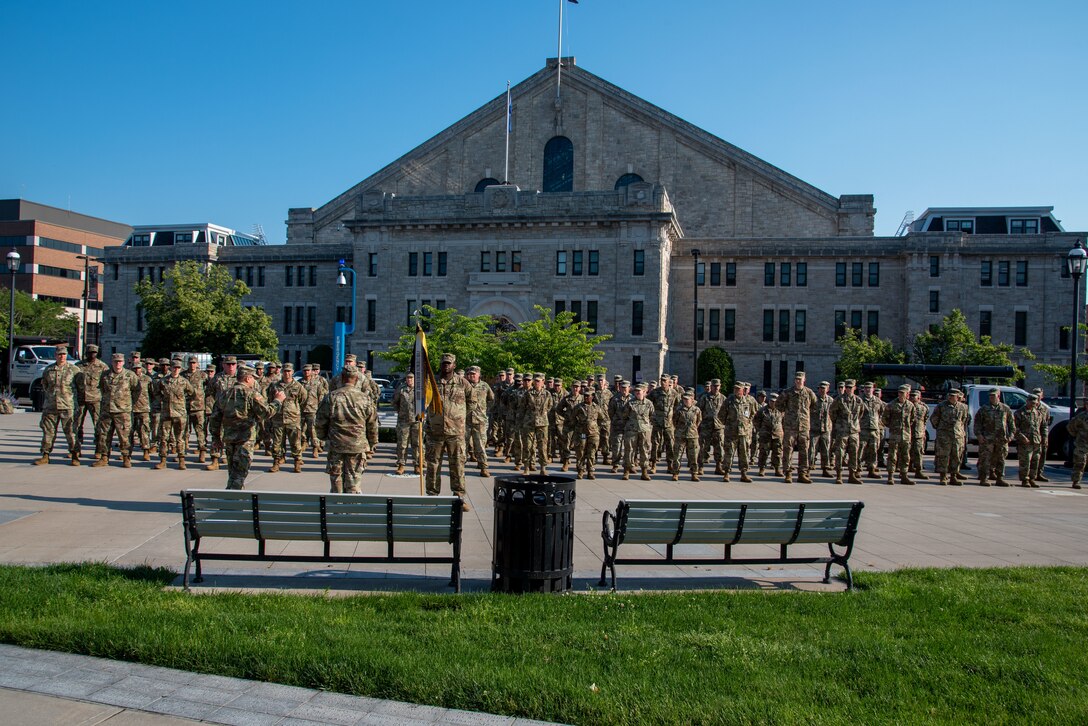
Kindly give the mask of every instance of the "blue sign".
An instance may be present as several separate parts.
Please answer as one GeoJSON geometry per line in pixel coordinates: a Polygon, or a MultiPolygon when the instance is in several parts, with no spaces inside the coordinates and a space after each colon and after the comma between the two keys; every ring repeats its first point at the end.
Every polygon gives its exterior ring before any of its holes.
{"type": "Polygon", "coordinates": [[[332,371],[333,375],[338,375],[343,367],[344,363],[347,333],[347,324],[339,321],[334,324],[334,331],[333,352],[332,371]]]}

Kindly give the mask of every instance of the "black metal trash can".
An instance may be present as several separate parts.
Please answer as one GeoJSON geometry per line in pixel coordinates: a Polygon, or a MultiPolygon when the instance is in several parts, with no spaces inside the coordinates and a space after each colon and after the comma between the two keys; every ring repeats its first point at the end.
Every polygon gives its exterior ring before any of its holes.
{"type": "Polygon", "coordinates": [[[565,476],[518,475],[497,477],[494,486],[493,591],[513,593],[536,592],[568,592],[572,587],[574,527],[573,523],[576,495],[574,478],[565,476]]]}

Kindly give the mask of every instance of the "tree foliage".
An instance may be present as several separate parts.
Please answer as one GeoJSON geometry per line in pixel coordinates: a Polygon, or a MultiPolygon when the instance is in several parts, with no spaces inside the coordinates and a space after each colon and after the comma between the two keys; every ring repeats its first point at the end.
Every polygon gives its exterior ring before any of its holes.
{"type": "MultiPolygon", "coordinates": [[[[435,370],[442,353],[456,354],[459,368],[478,364],[484,377],[492,377],[500,370],[510,367],[528,371],[540,371],[569,380],[604,371],[599,362],[605,354],[597,347],[612,336],[593,335],[587,322],[575,322],[573,313],[564,312],[554,317],[548,309],[538,306],[534,308],[539,316],[508,331],[497,330],[493,317],[487,315],[472,317],[466,316],[451,308],[440,310],[424,305],[421,325],[426,331],[430,360],[435,370]]],[[[402,335],[393,347],[377,355],[394,363],[397,371],[407,370],[414,349],[415,326],[401,326],[402,335]]]]}
{"type": "MultiPolygon", "coordinates": [[[[58,302],[34,298],[29,294],[16,289],[15,300],[15,318],[14,335],[39,336],[43,338],[66,338],[77,332],[80,322],[79,317],[75,314],[67,312],[64,305],[58,302]]],[[[3,342],[0,347],[6,350],[10,321],[10,288],[0,288],[0,330],[2,334],[3,342]]]]}
{"type": "Polygon", "coordinates": [[[153,284],[148,278],[137,284],[136,291],[145,312],[147,331],[141,348],[146,356],[166,356],[172,351],[201,351],[218,355],[229,352],[257,354],[270,359],[278,358],[278,340],[272,326],[271,317],[261,309],[243,307],[243,299],[251,292],[244,283],[231,277],[226,268],[214,265],[202,265],[195,261],[177,262],[167,271],[162,282],[153,284]]]}
{"type": "MultiPolygon", "coordinates": [[[[977,337],[967,324],[966,318],[960,310],[955,309],[938,324],[931,326],[929,330],[915,336],[912,345],[914,362],[921,364],[940,365],[952,365],[1015,366],[1010,356],[1016,348],[1008,343],[993,343],[990,336],[977,337]]],[[[938,385],[943,379],[921,381],[926,385],[938,385]]],[[[1021,353],[1027,357],[1032,357],[1030,352],[1023,348],[1021,353]]]]}
{"type": "MultiPolygon", "coordinates": [[[[862,368],[864,364],[882,363],[887,364],[900,364],[906,362],[906,353],[896,350],[891,340],[880,338],[874,335],[864,338],[857,329],[847,328],[844,335],[836,341],[842,351],[836,365],[840,378],[863,378],[862,368]]],[[[887,379],[883,377],[869,377],[878,387],[887,386],[887,379]]]]}
{"type": "Polygon", "coordinates": [[[697,385],[713,379],[720,379],[723,391],[731,392],[735,379],[735,368],[732,358],[729,353],[720,347],[715,346],[702,351],[699,355],[697,366],[698,380],[693,383],[697,385]]]}
{"type": "MultiPolygon", "coordinates": [[[[1070,380],[1070,365],[1064,365],[1040,363],[1036,363],[1033,368],[1042,374],[1045,380],[1057,386],[1065,386],[1070,380]]],[[[1077,367],[1077,377],[1080,382],[1088,382],[1088,363],[1080,363],[1077,367]]],[[[1078,326],[1081,344],[1088,339],[1088,325],[1081,323],[1078,326]]],[[[1072,326],[1063,326],[1062,330],[1067,333],[1072,326]]]]}

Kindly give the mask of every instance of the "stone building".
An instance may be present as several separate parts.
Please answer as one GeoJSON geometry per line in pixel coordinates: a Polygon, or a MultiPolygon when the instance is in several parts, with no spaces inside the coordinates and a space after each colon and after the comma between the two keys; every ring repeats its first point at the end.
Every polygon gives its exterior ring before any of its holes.
{"type": "MultiPolygon", "coordinates": [[[[985,307],[1011,313],[989,323],[995,340],[1023,337],[1042,360],[1060,360],[1059,329],[1070,284],[1059,276],[1060,259],[1074,242],[1049,215],[1036,209],[1036,224],[994,231],[933,224],[900,237],[875,238],[872,195],[830,195],[576,66],[572,58],[563,58],[562,88],[557,87],[557,59],[513,88],[509,136],[506,95],[499,96],[320,207],[289,209],[286,246],[221,247],[197,253],[246,275],[249,268],[266,271],[252,298],[273,316],[284,358],[302,362],[324,352],[335,320],[350,317],[350,294],[332,284],[340,258],[357,274],[357,319],[349,347],[381,372],[389,366],[372,355],[392,345],[414,309],[425,303],[520,324],[534,315],[533,306],[574,311],[598,331],[614,336],[605,346],[604,366],[627,377],[646,380],[670,369],[690,382],[698,321],[702,320],[698,349],[718,344],[733,355],[739,376],[765,386],[782,386],[802,366],[816,379],[834,376],[835,332],[848,324],[890,338],[899,346],[954,307],[982,318],[985,307]],[[1025,286],[980,286],[978,282],[983,259],[1025,266],[1025,286]],[[694,311],[693,248],[700,250],[699,312],[694,311]]],[[[109,255],[123,269],[134,265],[131,247],[109,255]]],[[[117,339],[135,340],[131,324],[122,322],[117,339]]],[[[190,254],[175,245],[170,255],[190,254]]]]}

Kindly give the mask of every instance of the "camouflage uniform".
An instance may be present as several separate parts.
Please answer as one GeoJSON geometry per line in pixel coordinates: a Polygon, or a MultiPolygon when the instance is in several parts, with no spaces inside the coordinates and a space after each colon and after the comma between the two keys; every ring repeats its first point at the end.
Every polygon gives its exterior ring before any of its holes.
{"type": "MultiPolygon", "coordinates": [[[[706,461],[713,455],[715,464],[715,473],[724,474],[723,462],[724,458],[724,425],[719,415],[727,398],[719,391],[712,393],[707,393],[699,399],[698,405],[702,414],[700,433],[700,462],[699,473],[701,474],[706,461]]],[[[710,385],[715,385],[713,380],[710,385]]]]}
{"type": "MultiPolygon", "coordinates": [[[[494,396],[492,389],[487,383],[481,380],[471,385],[467,406],[468,460],[475,461],[483,476],[489,476],[488,470],[487,437],[489,412],[493,404],[494,396]]],[[[470,371],[479,371],[478,367],[471,367],[470,371]]]]}
{"type": "MultiPolygon", "coordinates": [[[[623,408],[622,413],[625,453],[623,480],[629,479],[630,473],[634,471],[636,460],[641,470],[641,480],[649,480],[650,454],[653,416],[655,412],[653,403],[647,398],[639,399],[634,395],[623,408]]],[[[646,391],[646,384],[639,384],[638,388],[646,391]]]]}
{"type": "Polygon", "coordinates": [[[204,385],[204,422],[202,432],[203,438],[206,444],[210,441],[210,417],[216,398],[216,380],[218,376],[214,366],[210,365],[204,369],[205,378],[204,385]]]}
{"type": "Polygon", "coordinates": [[[924,472],[924,465],[923,460],[926,442],[926,423],[929,417],[929,408],[920,398],[920,392],[912,391],[911,400],[916,410],[916,415],[912,429],[910,462],[910,469],[918,479],[928,479],[924,472]]]}
{"type": "Polygon", "coordinates": [[[633,398],[629,391],[625,393],[618,390],[611,398],[607,411],[609,418],[610,441],[609,445],[611,470],[615,472],[626,460],[623,410],[629,401],[633,398]]]}
{"type": "Polygon", "coordinates": [[[1040,430],[1047,414],[1039,407],[1037,395],[1033,394],[1029,398],[1029,402],[1019,409],[1014,416],[1021,486],[1038,488],[1034,478],[1039,462],[1042,438],[1040,430]]]}
{"type": "MultiPolygon", "coordinates": [[[[242,489],[251,467],[257,424],[277,412],[281,404],[274,400],[269,402],[260,391],[256,390],[256,380],[251,388],[238,380],[218,400],[213,410],[210,428],[214,440],[223,446],[227,460],[228,472],[227,489],[242,489]]],[[[240,366],[242,371],[248,370],[240,366]]]]}
{"type": "Polygon", "coordinates": [[[681,405],[675,409],[672,417],[674,426],[675,444],[673,448],[673,460],[670,462],[673,480],[678,480],[680,465],[679,460],[682,448],[687,458],[690,476],[692,481],[699,481],[700,462],[699,455],[699,433],[702,420],[702,412],[694,403],[694,393],[683,396],[681,405]]]}
{"type": "Polygon", "coordinates": [[[829,411],[832,423],[833,447],[836,476],[835,484],[843,484],[842,471],[845,462],[848,473],[848,480],[857,485],[862,483],[858,476],[859,464],[858,459],[860,424],[860,419],[863,406],[860,397],[853,393],[854,388],[853,381],[847,381],[846,393],[836,399],[829,411]]]}
{"type": "Polygon", "coordinates": [[[1082,476],[1088,456],[1088,409],[1082,409],[1068,421],[1067,432],[1073,441],[1072,488],[1080,489],[1082,476]]]}
{"type": "Polygon", "coordinates": [[[871,477],[878,478],[877,470],[878,460],[883,443],[883,426],[881,422],[881,415],[884,405],[880,399],[864,390],[860,398],[863,405],[860,418],[860,465],[866,468],[871,477]]]}
{"type": "Polygon", "coordinates": [[[813,404],[810,411],[810,443],[809,464],[810,470],[818,459],[824,476],[830,476],[830,469],[832,465],[832,426],[830,416],[830,409],[835,399],[822,390],[816,394],[816,400],[813,404]]]}
{"type": "Polygon", "coordinates": [[[315,429],[317,436],[328,443],[326,471],[330,476],[331,493],[360,493],[360,480],[366,464],[366,454],[369,449],[369,441],[367,437],[367,424],[373,412],[374,404],[371,397],[355,386],[337,388],[323,398],[317,409],[315,420],[315,429]]]}
{"type": "MultiPolygon", "coordinates": [[[[211,419],[216,407],[226,394],[237,381],[237,374],[227,374],[225,371],[215,376],[206,390],[211,392],[212,405],[207,411],[208,426],[210,442],[211,463],[207,470],[218,470],[221,458],[225,458],[222,442],[217,440],[211,434],[211,419]]],[[[233,355],[223,359],[224,367],[237,362],[233,355]]]]}
{"type": "Polygon", "coordinates": [[[579,478],[583,476],[589,479],[596,479],[594,470],[598,447],[602,438],[603,427],[607,424],[608,418],[604,406],[596,400],[595,394],[584,394],[583,401],[572,407],[568,420],[577,456],[576,465],[579,478]]]}
{"type": "MultiPolygon", "coordinates": [[[[95,448],[98,459],[93,466],[103,466],[107,464],[112,445],[112,438],[116,431],[118,444],[124,466],[129,467],[131,454],[130,441],[133,400],[138,392],[139,384],[134,373],[130,370],[122,367],[120,371],[108,370],[100,379],[100,404],[95,448]]],[[[123,356],[119,359],[123,364],[123,356]]]]}
{"type": "Polygon", "coordinates": [[[594,393],[594,401],[601,406],[605,413],[605,424],[600,429],[599,433],[600,445],[598,449],[603,463],[608,463],[611,458],[611,421],[608,416],[609,407],[614,394],[608,387],[607,380],[603,375],[598,375],[596,389],[594,393]]]}
{"type": "Polygon", "coordinates": [[[268,397],[272,399],[279,390],[286,395],[279,409],[273,416],[269,417],[270,453],[273,458],[273,463],[268,472],[278,472],[285,458],[288,445],[294,460],[294,469],[296,473],[301,471],[303,450],[302,445],[302,411],[311,395],[293,376],[294,370],[292,364],[284,364],[283,373],[287,380],[281,380],[269,385],[268,397]]]}
{"type": "MultiPolygon", "coordinates": [[[[442,413],[438,415],[433,408],[428,413],[426,421],[426,494],[436,496],[441,494],[441,465],[444,454],[449,457],[450,488],[454,494],[465,496],[464,463],[464,442],[467,412],[468,382],[461,376],[451,372],[448,378],[438,378],[436,382],[438,393],[442,403],[442,413]]],[[[456,358],[446,353],[442,361],[456,358]]]]}
{"type": "MultiPolygon", "coordinates": [[[[185,377],[169,375],[161,379],[158,389],[161,397],[161,427],[159,439],[159,463],[155,465],[154,469],[163,469],[170,450],[169,442],[174,441],[174,448],[180,469],[186,469],[187,442],[185,436],[187,417],[187,400],[196,393],[185,377]]],[[[172,369],[176,369],[180,372],[180,360],[175,360],[171,365],[172,369]]]]}
{"type": "MultiPolygon", "coordinates": [[[[808,473],[810,466],[809,461],[810,425],[811,412],[817,401],[815,393],[803,384],[800,389],[795,387],[783,393],[779,399],[776,408],[783,410],[783,451],[785,478],[786,483],[792,482],[792,470],[793,450],[797,450],[799,482],[812,483],[808,473]]],[[[799,374],[795,379],[804,382],[804,376],[799,374]]]]}
{"type": "Polygon", "coordinates": [[[204,462],[206,457],[207,445],[204,435],[205,425],[205,383],[207,378],[204,372],[197,367],[191,365],[198,360],[194,357],[190,357],[190,368],[180,374],[190,383],[193,392],[188,402],[188,416],[185,434],[185,443],[184,450],[188,452],[191,435],[195,435],[198,454],[198,462],[204,462]]]}
{"type": "Polygon", "coordinates": [[[524,467],[526,472],[538,467],[543,474],[549,460],[548,451],[548,417],[552,404],[552,396],[545,390],[535,388],[535,381],[542,379],[534,376],[534,387],[525,393],[519,402],[519,417],[526,448],[523,454],[524,467]],[[537,467],[532,466],[535,456],[537,467]]]}
{"type": "MultiPolygon", "coordinates": [[[[39,425],[43,432],[40,449],[41,457],[33,463],[37,464],[48,464],[48,456],[52,451],[58,426],[60,427],[67,441],[69,453],[73,465],[78,465],[80,451],[73,430],[73,411],[76,407],[76,395],[74,381],[80,370],[77,366],[67,362],[61,363],[59,360],[45,368],[41,377],[43,404],[42,413],[39,425]]],[[[58,354],[66,351],[61,346],[57,348],[58,354]]]]}
{"type": "Polygon", "coordinates": [[[883,406],[881,417],[882,424],[888,429],[888,437],[887,484],[893,484],[893,472],[899,470],[901,484],[915,484],[907,477],[910,454],[910,444],[914,422],[917,412],[914,405],[908,400],[909,386],[900,389],[900,396],[883,406]]]}
{"type": "Polygon", "coordinates": [[[419,424],[415,415],[415,387],[406,383],[397,389],[393,402],[393,407],[397,414],[396,435],[397,439],[396,452],[397,474],[403,473],[409,450],[411,451],[416,472],[421,470],[421,459],[418,440],[419,424]]]}
{"type": "Polygon", "coordinates": [[[991,396],[990,402],[977,411],[973,420],[974,434],[978,441],[979,450],[978,459],[978,473],[980,486],[988,486],[988,480],[992,474],[997,486],[1008,486],[1004,479],[1005,461],[1008,455],[1009,442],[1013,436],[1015,423],[1012,409],[994,396],[991,396]]]}
{"type": "MultiPolygon", "coordinates": [[[[109,366],[96,357],[93,361],[89,360],[82,361],[74,366],[79,370],[74,384],[77,396],[78,406],[73,423],[77,445],[77,450],[81,452],[84,439],[84,426],[87,415],[91,417],[92,440],[97,441],[97,432],[101,409],[101,377],[109,370],[109,366]]],[[[98,352],[97,346],[89,345],[86,350],[98,352]]]]}
{"type": "Polygon", "coordinates": [[[304,439],[304,445],[309,447],[315,458],[321,453],[322,447],[321,439],[316,435],[315,424],[317,407],[329,392],[328,382],[320,375],[316,369],[312,369],[314,373],[310,379],[302,381],[303,386],[310,395],[302,409],[302,431],[304,439]]]}
{"type": "Polygon", "coordinates": [[[150,391],[153,380],[142,366],[134,369],[138,388],[133,398],[132,411],[132,428],[130,450],[137,439],[139,440],[144,461],[148,461],[153,440],[151,435],[150,422],[150,416],[151,396],[150,391]]]}
{"type": "MultiPolygon", "coordinates": [[[[560,398],[553,411],[558,435],[559,458],[562,465],[562,471],[567,471],[569,467],[569,459],[573,456],[576,469],[579,468],[581,443],[580,433],[576,430],[571,416],[575,407],[582,404],[584,398],[580,384],[576,382],[572,384],[571,393],[560,398]]],[[[587,389],[591,396],[593,391],[587,389]]]]}
{"type": "Polygon", "coordinates": [[[1049,434],[1050,428],[1053,422],[1053,418],[1050,407],[1042,401],[1044,391],[1040,388],[1035,388],[1031,392],[1038,396],[1038,401],[1037,406],[1043,413],[1043,419],[1040,425],[1040,433],[1041,439],[1039,460],[1033,477],[1033,481],[1049,482],[1049,479],[1045,476],[1044,469],[1049,447],[1049,434]]]}
{"type": "Polygon", "coordinates": [[[783,423],[784,413],[778,406],[779,394],[772,394],[769,402],[756,416],[760,446],[758,465],[760,474],[763,475],[769,457],[776,475],[781,475],[781,459],[784,434],[783,423]]]}
{"type": "MultiPolygon", "coordinates": [[[[664,455],[668,467],[677,458],[674,451],[675,435],[675,428],[673,418],[674,410],[678,401],[677,390],[670,385],[671,377],[664,373],[661,377],[661,384],[647,396],[654,408],[651,455],[650,453],[651,472],[656,473],[657,462],[664,455]]],[[[670,468],[669,473],[674,473],[670,468]]]]}
{"type": "Polygon", "coordinates": [[[951,484],[957,485],[961,482],[958,472],[963,455],[961,444],[970,415],[966,406],[954,400],[955,395],[935,406],[929,420],[936,432],[935,453],[935,467],[940,476],[940,483],[944,485],[951,474],[951,484]]]}
{"type": "Polygon", "coordinates": [[[751,413],[751,405],[747,397],[740,393],[743,387],[734,387],[735,393],[724,399],[718,410],[717,421],[721,428],[724,445],[724,453],[719,468],[724,480],[728,482],[735,451],[742,482],[751,482],[748,472],[750,464],[750,455],[748,443],[753,425],[754,418],[751,413]]]}

